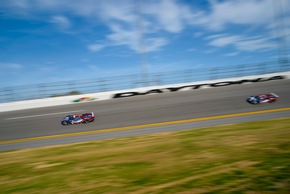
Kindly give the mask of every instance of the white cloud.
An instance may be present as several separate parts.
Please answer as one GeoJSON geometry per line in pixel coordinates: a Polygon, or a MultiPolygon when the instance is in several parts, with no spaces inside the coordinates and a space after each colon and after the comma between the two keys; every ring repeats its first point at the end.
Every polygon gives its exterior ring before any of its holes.
{"type": "Polygon", "coordinates": [[[214,0],[210,0],[210,7],[208,11],[194,10],[191,19],[193,20],[192,25],[200,25],[205,27],[212,31],[222,31],[226,29],[232,25],[242,25],[256,27],[266,27],[274,22],[274,15],[278,15],[278,17],[285,16],[289,15],[290,9],[290,1],[288,0],[240,0],[222,1],[214,0]]]}
{"type": "Polygon", "coordinates": [[[276,43],[272,41],[267,38],[260,38],[258,39],[248,40],[237,42],[235,45],[238,50],[243,51],[247,51],[268,50],[276,49],[276,43]]]}
{"type": "Polygon", "coordinates": [[[113,1],[115,0],[109,0],[105,1],[100,1],[102,2],[98,4],[99,10],[99,14],[97,15],[106,21],[110,21],[115,20],[122,22],[129,23],[136,23],[136,15],[135,10],[134,3],[131,2],[127,0],[113,1]]]}
{"type": "MultiPolygon", "coordinates": [[[[260,26],[264,27],[269,26],[273,20],[273,5],[277,5],[271,0],[237,0],[225,1],[211,0],[209,9],[206,11],[197,9],[193,3],[186,4],[181,1],[175,0],[149,0],[143,1],[121,0],[101,0],[96,2],[96,0],[85,0],[81,1],[77,0],[64,1],[54,0],[39,0],[35,1],[27,0],[10,0],[0,4],[0,8],[4,8],[5,14],[12,14],[20,12],[30,14],[36,14],[45,12],[52,15],[52,22],[56,24],[63,30],[70,28],[72,24],[67,15],[74,15],[85,18],[96,23],[99,22],[107,26],[110,31],[107,37],[107,41],[111,41],[105,46],[127,46],[136,52],[140,52],[140,33],[144,33],[145,37],[152,37],[152,34],[167,32],[168,33],[180,33],[188,27],[205,27],[211,31],[221,31],[232,25],[260,26]],[[138,15],[143,17],[138,19],[138,15]]],[[[240,42],[241,37],[237,36],[223,37],[222,38],[210,40],[210,45],[220,47],[230,45],[234,45],[239,49],[245,50],[246,46],[255,41],[250,41],[237,44],[233,42],[240,42]]],[[[146,39],[146,45],[148,52],[157,50],[166,45],[170,41],[161,37],[151,39],[146,39]]],[[[284,13],[290,12],[290,4],[289,0],[281,0],[284,13]]],[[[87,47],[92,51],[96,52],[103,48],[100,44],[92,44],[87,47]]],[[[260,40],[263,46],[253,46],[252,49],[265,48],[272,44],[267,41],[260,40]]],[[[195,38],[202,36],[200,33],[194,33],[195,38]]]]}
{"type": "Polygon", "coordinates": [[[239,52],[231,52],[233,53],[228,53],[224,55],[227,56],[231,56],[229,57],[233,56],[236,56],[240,54],[239,52]]]}
{"type": "Polygon", "coordinates": [[[7,67],[13,69],[19,69],[23,68],[23,66],[19,64],[7,64],[7,67]]]}
{"type": "Polygon", "coordinates": [[[40,67],[42,68],[38,68],[38,70],[46,73],[53,72],[57,69],[50,67],[40,67]]]}
{"type": "Polygon", "coordinates": [[[88,45],[88,49],[93,52],[97,52],[101,50],[105,47],[107,47],[105,45],[97,44],[90,44],[92,45],[88,45]]]}
{"type": "Polygon", "coordinates": [[[213,30],[220,30],[224,29],[227,24],[232,24],[255,25],[259,25],[268,24],[273,18],[272,8],[272,4],[271,0],[235,0],[231,1],[222,1],[224,2],[211,1],[211,7],[212,11],[209,15],[205,17],[204,21],[209,28],[213,30]]]}
{"type": "Polygon", "coordinates": [[[193,52],[197,50],[196,48],[191,48],[186,51],[190,52],[193,52]]]}
{"type": "Polygon", "coordinates": [[[85,63],[90,62],[90,59],[86,58],[82,58],[81,61],[81,62],[85,63]]]}
{"type": "Polygon", "coordinates": [[[209,44],[210,45],[218,47],[222,47],[233,44],[236,42],[241,40],[242,38],[239,36],[221,36],[223,37],[219,37],[211,41],[209,44]]]}
{"type": "Polygon", "coordinates": [[[271,38],[258,36],[248,36],[250,37],[239,35],[235,35],[220,34],[216,35],[212,35],[205,39],[211,40],[208,44],[212,46],[217,47],[233,46],[236,50],[241,51],[248,51],[250,52],[255,51],[259,51],[271,50],[276,48],[276,44],[271,38]]]}
{"type": "Polygon", "coordinates": [[[200,38],[199,37],[203,36],[203,32],[197,32],[192,35],[196,38],[200,38]]]}
{"type": "Polygon", "coordinates": [[[130,47],[133,50],[137,51],[138,49],[138,44],[139,40],[138,33],[135,31],[131,29],[132,30],[126,30],[122,28],[118,25],[113,25],[109,28],[111,28],[112,32],[111,34],[107,35],[107,39],[111,41],[112,43],[112,44],[120,46],[121,45],[126,45],[130,47]]]}
{"type": "Polygon", "coordinates": [[[53,61],[46,61],[45,64],[51,65],[56,63],[53,61]]]}
{"type": "Polygon", "coordinates": [[[142,52],[150,52],[159,50],[162,46],[166,45],[169,42],[166,39],[162,38],[148,38],[146,39],[145,48],[146,50],[141,51],[143,50],[140,51],[142,52]]]}
{"type": "Polygon", "coordinates": [[[204,51],[203,52],[203,53],[210,54],[216,52],[216,50],[214,49],[209,49],[204,51]]]}
{"type": "Polygon", "coordinates": [[[187,25],[192,24],[197,17],[198,14],[192,11],[190,6],[180,3],[180,1],[174,0],[164,0],[156,1],[152,0],[150,1],[144,1],[142,2],[147,2],[142,6],[142,10],[143,14],[147,20],[150,19],[152,24],[151,29],[152,27],[154,28],[158,27],[159,30],[163,30],[166,31],[170,33],[178,33],[182,31],[187,25]]]}
{"type": "Polygon", "coordinates": [[[150,13],[156,16],[156,18],[160,24],[163,29],[169,32],[175,33],[180,31],[183,29],[181,13],[180,7],[177,5],[175,1],[167,0],[163,0],[153,6],[155,6],[155,9],[151,4],[150,9],[151,9],[149,13],[150,13]]]}
{"type": "Polygon", "coordinates": [[[0,63],[0,67],[6,69],[15,70],[19,70],[23,68],[24,67],[20,64],[14,63],[0,63]]]}
{"type": "MultiPolygon", "coordinates": [[[[168,32],[180,32],[188,24],[203,24],[213,29],[221,29],[227,24],[245,24],[254,25],[267,24],[273,20],[273,5],[278,5],[277,1],[269,0],[239,0],[223,1],[211,0],[209,11],[206,12],[195,8],[193,3],[191,4],[186,4],[176,0],[161,0],[157,1],[153,0],[140,1],[124,0],[101,0],[96,2],[96,0],[85,0],[81,1],[77,0],[64,1],[54,0],[39,0],[35,1],[27,0],[10,0],[0,4],[0,7],[10,8],[6,12],[13,13],[21,11],[33,11],[37,13],[42,11],[63,13],[67,12],[73,14],[84,17],[88,17],[92,18],[99,17],[105,20],[105,21],[116,20],[128,23],[132,23],[136,22],[136,13],[138,12],[144,16],[150,16],[154,21],[158,21],[158,25],[168,32]]],[[[290,2],[287,0],[280,0],[285,13],[287,13],[290,9],[290,2]]]]}
{"type": "Polygon", "coordinates": [[[167,40],[163,38],[148,38],[140,37],[143,35],[135,29],[131,29],[127,30],[122,28],[118,25],[112,25],[110,29],[114,32],[107,36],[107,39],[111,41],[111,42],[110,46],[114,45],[123,46],[127,46],[132,50],[139,53],[144,52],[150,52],[158,50],[161,47],[167,44],[167,40]]]}
{"type": "Polygon", "coordinates": [[[63,30],[68,29],[71,25],[71,24],[70,20],[66,17],[58,15],[54,15],[56,16],[52,16],[51,21],[52,23],[56,24],[59,28],[63,30]]]}
{"type": "Polygon", "coordinates": [[[101,18],[105,20],[111,32],[107,37],[110,42],[110,46],[116,45],[121,46],[128,46],[132,50],[136,52],[151,52],[159,50],[163,46],[167,44],[169,40],[159,37],[151,38],[151,34],[164,30],[171,33],[176,33],[182,30],[183,28],[182,18],[183,16],[181,12],[180,7],[174,0],[164,0],[160,1],[146,1],[140,2],[134,1],[133,5],[130,2],[124,3],[124,0],[118,7],[110,1],[101,5],[103,14],[102,14],[101,18]]]}

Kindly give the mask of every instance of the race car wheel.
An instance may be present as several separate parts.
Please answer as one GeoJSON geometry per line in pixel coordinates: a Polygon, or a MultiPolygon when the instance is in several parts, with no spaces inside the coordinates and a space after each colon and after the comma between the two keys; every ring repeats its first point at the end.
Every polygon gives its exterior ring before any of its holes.
{"type": "Polygon", "coordinates": [[[62,121],[61,124],[63,125],[67,125],[69,124],[65,121],[62,121]]]}

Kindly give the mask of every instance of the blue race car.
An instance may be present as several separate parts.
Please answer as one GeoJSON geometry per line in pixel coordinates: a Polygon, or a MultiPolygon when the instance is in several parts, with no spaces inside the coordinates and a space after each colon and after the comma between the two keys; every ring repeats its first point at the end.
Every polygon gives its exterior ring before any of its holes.
{"type": "Polygon", "coordinates": [[[79,114],[67,115],[66,117],[62,119],[61,124],[64,125],[81,124],[86,123],[93,122],[95,117],[94,116],[94,112],[92,112],[90,113],[79,114]]]}

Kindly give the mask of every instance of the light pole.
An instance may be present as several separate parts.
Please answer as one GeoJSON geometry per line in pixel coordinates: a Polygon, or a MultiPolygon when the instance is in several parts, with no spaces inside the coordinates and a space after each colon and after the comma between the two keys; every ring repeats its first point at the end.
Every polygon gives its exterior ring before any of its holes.
{"type": "Polygon", "coordinates": [[[136,3],[137,24],[138,38],[139,44],[140,62],[141,70],[141,74],[143,86],[148,86],[149,82],[148,81],[148,73],[147,54],[146,43],[145,41],[143,24],[142,11],[142,0],[137,0],[136,3]]]}
{"type": "Polygon", "coordinates": [[[288,46],[287,39],[285,36],[285,32],[284,15],[282,7],[281,0],[272,0],[273,10],[273,12],[275,23],[274,22],[276,34],[277,46],[279,58],[278,60],[280,65],[280,69],[282,70],[286,69],[283,67],[286,67],[288,71],[289,66],[288,55],[288,46]]]}

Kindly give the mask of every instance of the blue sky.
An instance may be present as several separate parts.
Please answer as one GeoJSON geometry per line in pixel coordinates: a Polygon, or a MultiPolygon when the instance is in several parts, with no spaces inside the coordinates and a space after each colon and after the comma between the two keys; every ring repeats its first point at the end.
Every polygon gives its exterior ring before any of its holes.
{"type": "Polygon", "coordinates": [[[146,63],[148,72],[158,72],[205,68],[209,67],[261,62],[266,61],[276,61],[278,57],[277,48],[277,36],[285,35],[290,43],[290,0],[146,0],[7,0],[0,0],[0,80],[3,87],[29,84],[76,80],[141,73],[141,64],[146,63]],[[284,19],[283,32],[277,30],[280,24],[282,15],[284,19]],[[282,8],[283,12],[278,9],[282,8]]]}

